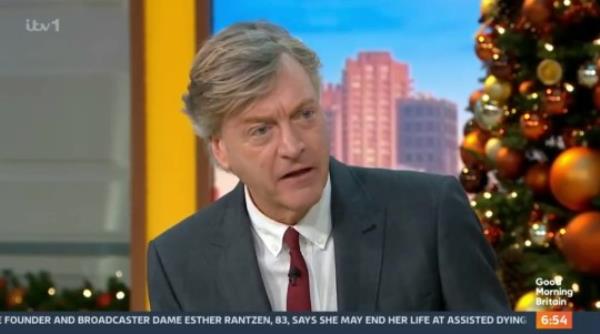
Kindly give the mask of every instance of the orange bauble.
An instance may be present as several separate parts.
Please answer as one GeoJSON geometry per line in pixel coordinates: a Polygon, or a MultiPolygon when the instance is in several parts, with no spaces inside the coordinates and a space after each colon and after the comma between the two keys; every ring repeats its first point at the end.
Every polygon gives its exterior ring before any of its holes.
{"type": "Polygon", "coordinates": [[[600,212],[594,211],[589,211],[575,216],[569,223],[566,228],[566,233],[557,238],[557,243],[563,253],[569,262],[579,271],[590,274],[600,275],[600,212]]]}
{"type": "Polygon", "coordinates": [[[513,65],[507,60],[502,58],[497,60],[492,61],[489,67],[490,72],[496,77],[502,80],[512,80],[513,76],[513,65]]]}
{"type": "Polygon", "coordinates": [[[593,95],[593,99],[594,105],[596,109],[600,109],[600,84],[598,84],[594,89],[593,95]]]}
{"type": "Polygon", "coordinates": [[[534,140],[538,140],[546,136],[550,131],[550,124],[549,120],[538,113],[528,113],[523,114],[520,119],[520,124],[521,130],[523,134],[527,139],[534,140]]]}
{"type": "Polygon", "coordinates": [[[539,163],[530,167],[527,171],[524,178],[524,183],[537,195],[541,196],[546,195],[549,191],[549,183],[550,169],[548,165],[543,163],[539,163]]]}
{"type": "Polygon", "coordinates": [[[561,204],[570,209],[576,211],[582,211],[589,208],[592,199],[600,194],[600,152],[584,147],[573,147],[560,154],[554,161],[551,168],[550,177],[550,184],[551,190],[554,196],[561,204]]]}
{"type": "Polygon", "coordinates": [[[525,160],[523,153],[520,151],[516,150],[506,147],[501,147],[496,156],[496,166],[498,171],[498,175],[502,178],[511,179],[515,179],[519,177],[522,173],[523,168],[525,160]]]}
{"type": "Polygon", "coordinates": [[[6,303],[9,308],[16,308],[20,307],[23,303],[25,298],[26,292],[26,290],[20,287],[16,287],[14,288],[8,292],[7,296],[6,303]]]}
{"type": "Polygon", "coordinates": [[[477,35],[476,39],[475,50],[476,54],[480,60],[485,61],[490,61],[493,59],[493,55],[499,52],[494,46],[493,39],[491,35],[487,33],[484,33],[477,35]]]}
{"type": "Polygon", "coordinates": [[[470,193],[474,193],[482,191],[485,187],[488,181],[486,171],[478,168],[470,168],[466,167],[461,170],[461,172],[459,176],[459,180],[463,187],[465,191],[470,193]]]}
{"type": "Polygon", "coordinates": [[[476,121],[472,118],[468,120],[463,127],[463,136],[465,136],[474,131],[482,131],[480,127],[478,126],[476,121]]]}
{"type": "Polygon", "coordinates": [[[476,90],[470,95],[469,100],[469,105],[472,110],[473,108],[473,106],[479,101],[483,94],[484,94],[482,90],[476,90]]]}
{"type": "Polygon", "coordinates": [[[542,96],[542,112],[549,114],[563,114],[569,111],[567,109],[567,104],[570,94],[566,91],[560,88],[547,88],[542,96]]]}
{"type": "Polygon", "coordinates": [[[518,89],[519,93],[523,95],[527,95],[533,93],[535,86],[535,82],[531,80],[527,80],[520,83],[518,89]]]}
{"type": "Polygon", "coordinates": [[[561,132],[561,136],[566,147],[569,148],[580,145],[583,137],[585,134],[584,130],[578,128],[572,127],[565,127],[561,132]]]}
{"type": "Polygon", "coordinates": [[[525,0],[522,7],[522,13],[533,25],[540,26],[547,22],[550,17],[552,12],[551,9],[551,1],[545,0],[525,0]]]}
{"type": "Polygon", "coordinates": [[[570,6],[566,7],[558,17],[559,21],[563,24],[570,24],[579,23],[586,18],[597,17],[600,15],[600,12],[597,4],[592,1],[574,1],[570,6]]]}
{"type": "Polygon", "coordinates": [[[487,135],[480,131],[475,130],[471,132],[465,136],[461,145],[460,150],[461,159],[467,167],[472,167],[481,166],[484,161],[480,161],[478,156],[485,157],[485,144],[487,140],[487,135]]]}

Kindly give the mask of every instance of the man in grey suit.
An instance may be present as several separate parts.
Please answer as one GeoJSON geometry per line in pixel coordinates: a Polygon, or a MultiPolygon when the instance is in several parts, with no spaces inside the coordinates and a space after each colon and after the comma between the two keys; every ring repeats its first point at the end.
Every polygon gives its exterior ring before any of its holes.
{"type": "Polygon", "coordinates": [[[206,42],[197,55],[190,74],[191,80],[186,98],[186,109],[199,136],[207,142],[211,155],[219,166],[239,177],[240,182],[235,189],[208,207],[186,219],[151,242],[148,251],[148,283],[152,310],[211,312],[247,311],[411,311],[440,310],[507,311],[508,304],[503,290],[495,274],[495,259],[464,193],[455,178],[414,172],[350,167],[329,156],[328,137],[325,117],[319,106],[319,60],[315,53],[280,27],[265,22],[234,24],[206,42]]]}

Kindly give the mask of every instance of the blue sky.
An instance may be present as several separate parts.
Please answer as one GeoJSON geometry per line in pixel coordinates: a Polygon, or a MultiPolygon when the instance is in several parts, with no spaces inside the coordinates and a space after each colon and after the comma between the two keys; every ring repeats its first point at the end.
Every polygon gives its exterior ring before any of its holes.
{"type": "Polygon", "coordinates": [[[301,39],[318,53],[323,64],[322,75],[326,82],[339,82],[346,58],[355,56],[360,50],[390,51],[395,59],[410,65],[415,92],[427,92],[454,102],[459,107],[459,127],[470,117],[464,110],[471,92],[480,86],[477,79],[484,73],[474,53],[474,36],[478,26],[480,0],[432,0],[426,1],[398,0],[269,0],[214,0],[214,32],[234,22],[263,19],[279,24],[301,39]]]}

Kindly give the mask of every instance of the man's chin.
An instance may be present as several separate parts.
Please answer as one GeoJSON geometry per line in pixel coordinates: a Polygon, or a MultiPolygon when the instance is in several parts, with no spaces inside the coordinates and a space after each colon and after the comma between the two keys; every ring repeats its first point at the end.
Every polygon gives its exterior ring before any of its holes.
{"type": "Polygon", "coordinates": [[[282,203],[290,210],[299,212],[308,210],[319,201],[322,192],[317,192],[313,189],[300,189],[284,194],[282,199],[282,203]]]}

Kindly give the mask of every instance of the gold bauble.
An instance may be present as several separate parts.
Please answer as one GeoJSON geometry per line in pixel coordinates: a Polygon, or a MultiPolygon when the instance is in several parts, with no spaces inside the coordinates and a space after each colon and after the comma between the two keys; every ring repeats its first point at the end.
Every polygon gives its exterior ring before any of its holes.
{"type": "Polygon", "coordinates": [[[545,59],[540,62],[537,68],[537,76],[540,81],[544,84],[549,86],[557,84],[562,78],[563,74],[563,70],[561,64],[555,60],[551,59],[545,59]]]}
{"type": "Polygon", "coordinates": [[[496,13],[498,0],[482,0],[480,5],[481,15],[485,18],[491,17],[492,16],[496,13]]]}
{"type": "Polygon", "coordinates": [[[485,146],[485,153],[488,159],[489,159],[494,162],[496,161],[496,156],[499,150],[502,146],[502,143],[500,139],[495,137],[491,137],[487,142],[485,146]]]}
{"type": "Polygon", "coordinates": [[[461,158],[465,165],[472,168],[481,166],[483,162],[479,160],[485,153],[485,149],[484,149],[487,137],[483,132],[476,130],[464,136],[463,141],[460,147],[460,152],[461,158]]]}
{"type": "Polygon", "coordinates": [[[545,310],[544,306],[540,306],[536,305],[536,300],[537,296],[535,291],[530,291],[522,296],[517,302],[514,310],[520,312],[525,312],[538,311],[545,310]]]}
{"type": "Polygon", "coordinates": [[[486,79],[484,83],[484,91],[489,97],[491,99],[495,101],[502,102],[506,101],[510,97],[512,89],[510,83],[506,81],[500,80],[494,75],[489,75],[486,79]]]}

